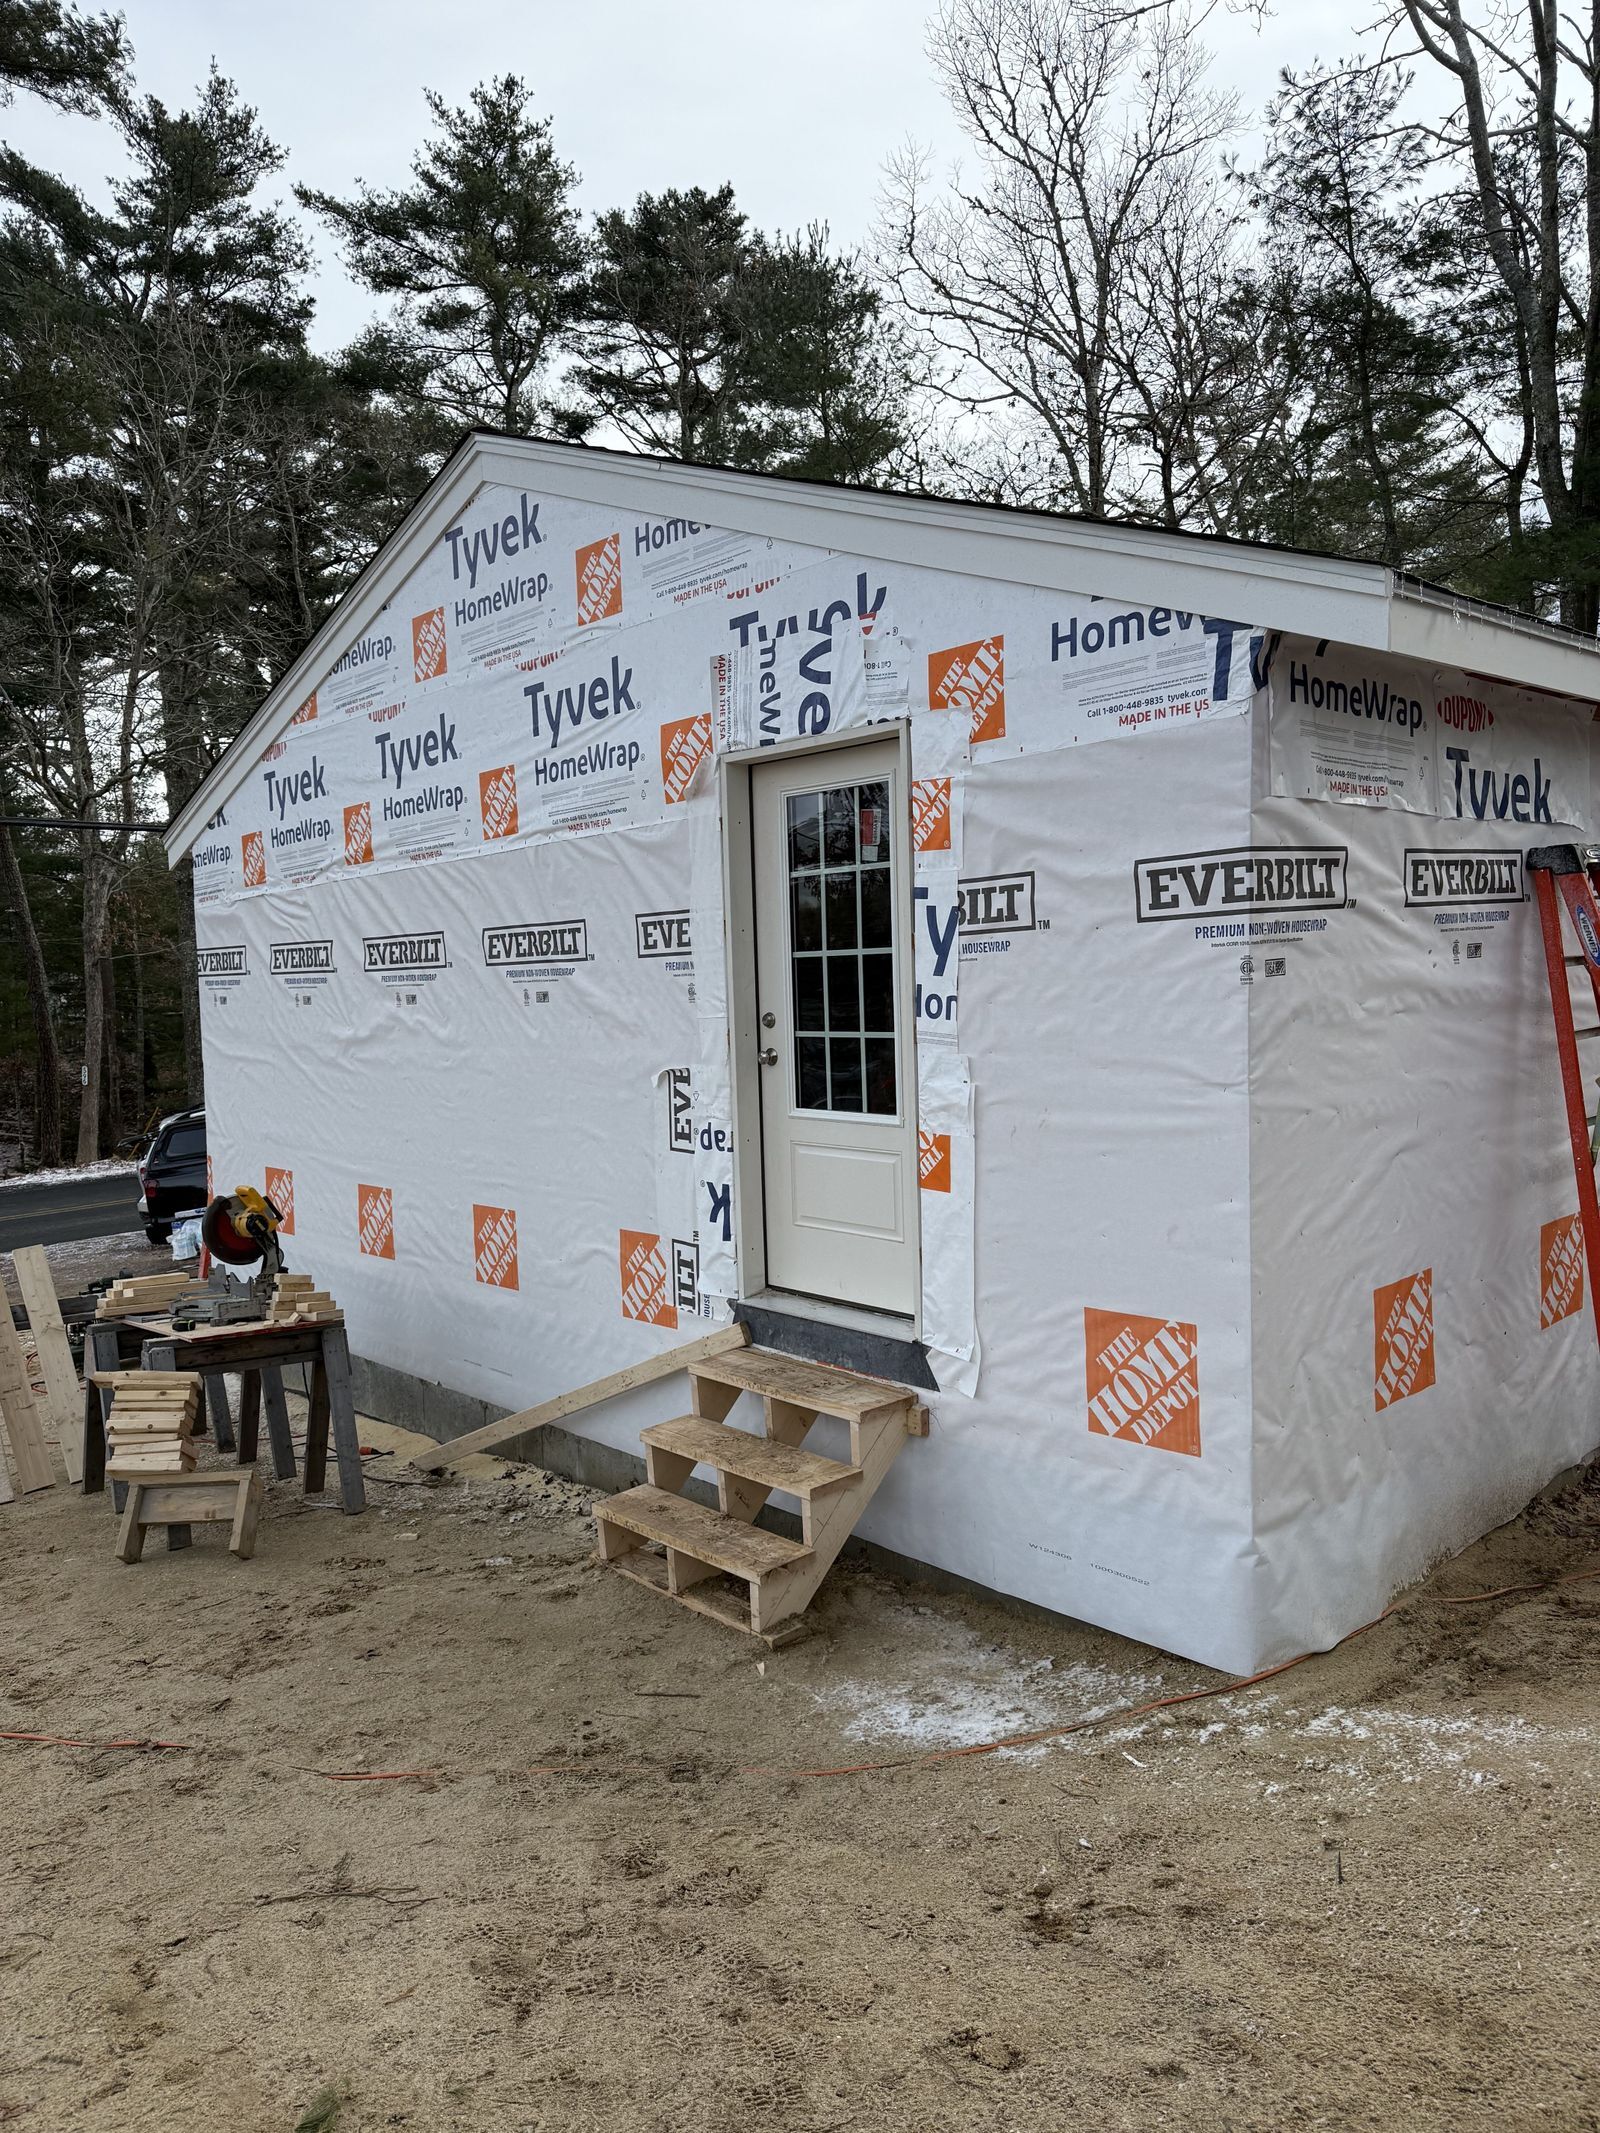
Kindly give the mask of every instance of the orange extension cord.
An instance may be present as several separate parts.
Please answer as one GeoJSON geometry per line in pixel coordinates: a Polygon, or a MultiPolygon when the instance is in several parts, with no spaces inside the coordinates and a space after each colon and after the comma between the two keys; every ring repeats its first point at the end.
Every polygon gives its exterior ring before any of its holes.
{"type": "MultiPolygon", "coordinates": [[[[1324,1654],[1309,1651],[1242,1678],[1125,1707],[1080,1720],[974,1744],[870,1762],[813,1768],[756,1765],[736,1766],[736,1774],[767,1777],[814,1778],[861,1775],[981,1757],[1009,1749],[1028,1747],[1113,1723],[1122,1723],[1168,1708],[1248,1690],[1324,1654]]],[[[80,1739],[28,1732],[0,1731],[0,1741],[101,1750],[193,1752],[193,1744],[156,1739],[80,1739]]],[[[1569,1584],[1600,1579],[1599,1566],[1548,1580],[1438,1598],[1438,1604],[1452,1606],[1479,1604],[1499,1598],[1549,1592],[1569,1584]]],[[[603,1776],[654,1774],[660,1766],[564,1763],[528,1767],[511,1774],[527,1776],[603,1776]]],[[[333,1783],[439,1780],[460,1773],[440,1768],[372,1771],[322,1771],[315,1774],[333,1783]]],[[[1373,1630],[1409,1605],[1398,1601],[1368,1623],[1347,1634],[1333,1650],[1373,1630]]]]}

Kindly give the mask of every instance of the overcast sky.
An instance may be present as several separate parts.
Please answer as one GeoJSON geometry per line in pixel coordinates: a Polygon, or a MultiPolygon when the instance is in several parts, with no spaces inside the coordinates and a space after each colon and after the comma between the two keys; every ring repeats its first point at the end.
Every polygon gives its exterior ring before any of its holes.
{"type": "MultiPolygon", "coordinates": [[[[343,193],[360,177],[382,185],[401,182],[426,125],[425,88],[460,103],[480,78],[519,72],[554,122],[557,151],[578,168],[585,209],[630,203],[640,191],[732,180],[740,206],[764,229],[792,229],[825,219],[842,245],[867,238],[885,156],[910,136],[950,156],[960,141],[933,83],[922,46],[931,0],[807,0],[742,8],[721,0],[525,0],[513,6],[422,0],[123,0],[139,89],[181,106],[213,58],[257,110],[289,161],[274,191],[286,198],[291,181],[343,193]]],[[[1219,12],[1211,28],[1216,76],[1257,112],[1285,66],[1354,49],[1353,23],[1370,19],[1357,0],[1279,0],[1264,30],[1219,12]]],[[[17,149],[95,193],[116,161],[116,144],[97,121],[52,113],[20,95],[0,124],[17,149]]],[[[369,315],[372,299],[346,282],[335,255],[319,240],[317,344],[331,348],[351,338],[369,315]]]]}

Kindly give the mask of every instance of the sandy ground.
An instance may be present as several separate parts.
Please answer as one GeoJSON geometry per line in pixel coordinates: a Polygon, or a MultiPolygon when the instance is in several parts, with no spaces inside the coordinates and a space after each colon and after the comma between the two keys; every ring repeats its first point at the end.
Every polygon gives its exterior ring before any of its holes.
{"type": "Polygon", "coordinates": [[[0,2124],[35,2133],[202,2129],[422,2133],[752,2133],[1014,2133],[1014,2129],[1597,2128],[1599,1580],[1451,1606],[1450,1597],[1600,1564],[1600,1487],[1592,1474],[1443,1569],[1378,1629],[1256,1689],[1104,1725],[1020,1752],[940,1759],[937,1752],[1216,1683],[1204,1671],[1089,1629],[836,1571],[808,1639],[774,1656],[593,1566],[584,1492],[490,1460],[422,1487],[389,1455],[369,1463],[373,1509],[358,1521],[276,1484],[251,1563],[228,1558],[217,1535],[118,1566],[108,1505],[57,1489],[0,1511],[0,1728],[90,1739],[180,1742],[163,1750],[0,1743],[0,2124]],[[351,1770],[428,1774],[342,1783],[351,1770]]]}

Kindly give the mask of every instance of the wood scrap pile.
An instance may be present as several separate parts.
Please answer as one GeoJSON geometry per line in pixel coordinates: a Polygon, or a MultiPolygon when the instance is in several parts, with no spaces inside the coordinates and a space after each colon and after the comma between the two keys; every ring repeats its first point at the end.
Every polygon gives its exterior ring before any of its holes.
{"type": "Polygon", "coordinates": [[[316,1288],[310,1275],[284,1273],[278,1277],[268,1315],[268,1323],[319,1324],[343,1324],[343,1315],[328,1292],[316,1288]]]}
{"type": "Polygon", "coordinates": [[[107,1472],[121,1477],[192,1471],[197,1461],[191,1440],[199,1409],[201,1382],[198,1373],[131,1370],[99,1373],[95,1382],[113,1396],[107,1422],[107,1472]]]}
{"type": "Polygon", "coordinates": [[[187,1295],[191,1289],[198,1291],[204,1286],[187,1274],[175,1272],[148,1276],[122,1277],[103,1293],[97,1306],[96,1318],[143,1316],[165,1316],[176,1302],[187,1295]]]}

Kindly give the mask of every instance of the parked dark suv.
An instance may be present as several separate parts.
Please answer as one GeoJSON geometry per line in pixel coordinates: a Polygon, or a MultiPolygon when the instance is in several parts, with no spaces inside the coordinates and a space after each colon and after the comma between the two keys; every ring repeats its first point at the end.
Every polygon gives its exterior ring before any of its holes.
{"type": "Polygon", "coordinates": [[[203,1209],[207,1201],[206,1130],[203,1106],[176,1113],[161,1121],[136,1169],[143,1190],[137,1208],[151,1244],[167,1243],[174,1217],[203,1209]]]}

